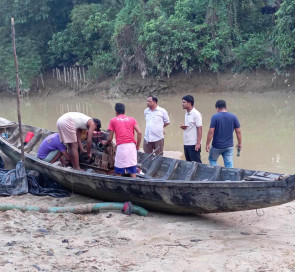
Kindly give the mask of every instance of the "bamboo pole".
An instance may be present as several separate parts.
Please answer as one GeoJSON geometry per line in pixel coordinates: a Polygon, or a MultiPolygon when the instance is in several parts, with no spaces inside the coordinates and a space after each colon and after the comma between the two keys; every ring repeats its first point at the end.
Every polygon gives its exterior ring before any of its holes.
{"type": "Polygon", "coordinates": [[[79,79],[81,82],[82,78],[81,71],[81,67],[79,66],[78,70],[79,68],[79,79]]]}
{"type": "Polygon", "coordinates": [[[41,72],[40,76],[43,88],[45,87],[43,79],[43,76],[41,72]]]}
{"type": "Polygon", "coordinates": [[[58,74],[59,71],[57,67],[56,69],[56,73],[57,81],[59,81],[59,72],[58,74]]]}
{"type": "Polygon", "coordinates": [[[70,79],[69,81],[70,75],[69,68],[67,68],[67,88],[69,85],[70,79]]]}
{"type": "Polygon", "coordinates": [[[15,35],[14,18],[11,18],[12,37],[13,49],[14,59],[16,75],[16,81],[17,99],[17,109],[19,128],[20,133],[21,151],[21,158],[23,164],[25,161],[24,149],[23,134],[21,118],[20,105],[20,88],[19,84],[18,65],[16,52],[15,39],[15,35]]]}
{"type": "Polygon", "coordinates": [[[83,78],[84,84],[86,82],[85,75],[85,71],[83,66],[82,70],[83,74],[83,78]]]}
{"type": "Polygon", "coordinates": [[[64,77],[64,86],[66,86],[66,68],[64,65],[63,69],[64,77]]]}
{"type": "Polygon", "coordinates": [[[70,84],[69,85],[71,89],[72,87],[72,67],[68,68],[70,69],[70,84]]]}

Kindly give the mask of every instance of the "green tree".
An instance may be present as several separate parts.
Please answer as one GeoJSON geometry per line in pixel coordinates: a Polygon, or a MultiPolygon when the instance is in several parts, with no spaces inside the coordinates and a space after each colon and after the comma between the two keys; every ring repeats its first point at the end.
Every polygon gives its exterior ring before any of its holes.
{"type": "Polygon", "coordinates": [[[0,37],[0,54],[2,60],[0,70],[1,80],[8,82],[9,86],[13,87],[15,83],[14,76],[14,69],[12,69],[13,59],[11,41],[10,18],[15,17],[16,39],[17,51],[19,66],[20,77],[22,81],[22,88],[29,88],[33,77],[40,73],[41,69],[45,70],[49,66],[48,41],[54,32],[62,28],[67,22],[69,11],[72,7],[72,0],[66,0],[65,1],[51,0],[38,1],[28,0],[20,1],[16,0],[0,0],[0,26],[1,30],[0,37]]]}
{"type": "Polygon", "coordinates": [[[209,69],[218,72],[232,67],[237,71],[255,69],[261,67],[271,69],[279,67],[287,67],[295,64],[295,0],[169,0],[45,0],[41,1],[29,0],[0,0],[0,80],[8,82],[13,88],[14,80],[13,58],[11,49],[10,26],[10,18],[14,16],[16,24],[17,52],[19,56],[20,70],[23,87],[27,88],[35,75],[52,67],[80,65],[87,66],[96,76],[118,74],[123,76],[138,69],[144,77],[148,74],[163,74],[167,75],[180,70],[188,71],[209,69]]]}
{"type": "Polygon", "coordinates": [[[280,63],[281,67],[285,67],[291,65],[295,63],[295,0],[285,0],[276,14],[277,18],[275,30],[274,35],[275,33],[275,43],[277,48],[279,52],[280,63]]]}
{"type": "Polygon", "coordinates": [[[195,32],[193,31],[194,27],[192,23],[184,18],[173,15],[168,18],[164,15],[156,19],[151,20],[145,24],[143,34],[140,39],[146,49],[146,55],[151,64],[154,65],[159,72],[167,74],[169,76],[172,72],[180,69],[187,70],[192,70],[194,67],[194,58],[198,45],[195,32]]]}
{"type": "Polygon", "coordinates": [[[107,73],[112,73],[116,68],[116,61],[112,54],[111,38],[114,31],[114,21],[112,18],[115,14],[114,9],[110,8],[106,9],[102,4],[82,4],[74,7],[71,13],[71,21],[64,30],[53,35],[53,39],[49,42],[52,59],[59,66],[67,66],[78,65],[89,66],[93,65],[99,69],[103,69],[107,73]]]}

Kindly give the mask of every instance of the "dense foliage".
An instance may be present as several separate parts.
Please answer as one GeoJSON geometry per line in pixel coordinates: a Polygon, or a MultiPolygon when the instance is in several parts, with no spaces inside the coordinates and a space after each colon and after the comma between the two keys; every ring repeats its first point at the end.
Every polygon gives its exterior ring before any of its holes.
{"type": "Polygon", "coordinates": [[[177,71],[211,70],[215,72],[230,69],[237,71],[260,68],[273,69],[282,69],[295,64],[295,0],[144,0],[45,0],[41,1],[27,0],[0,0],[0,81],[7,81],[13,88],[14,74],[11,40],[10,18],[14,16],[16,24],[17,49],[22,87],[29,87],[32,78],[42,72],[55,67],[83,66],[89,69],[96,78],[103,75],[125,75],[138,69],[143,76],[159,74],[168,76],[177,71]]]}

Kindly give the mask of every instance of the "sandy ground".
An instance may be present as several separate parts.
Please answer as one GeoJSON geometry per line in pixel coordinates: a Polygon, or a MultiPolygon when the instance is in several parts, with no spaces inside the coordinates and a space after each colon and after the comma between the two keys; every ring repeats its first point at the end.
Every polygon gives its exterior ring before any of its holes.
{"type": "MultiPolygon", "coordinates": [[[[247,272],[256,271],[262,272],[271,271],[295,271],[295,201],[284,205],[263,209],[240,212],[191,216],[170,215],[150,212],[146,218],[133,214],[129,216],[116,211],[101,211],[100,213],[79,215],[69,213],[61,214],[29,212],[22,212],[18,210],[12,210],[0,213],[0,271],[111,271],[143,271],[147,272],[160,271],[181,271],[185,272],[206,271],[243,271],[247,272]]],[[[41,206],[74,206],[80,204],[99,202],[94,199],[74,194],[70,197],[66,198],[39,197],[28,194],[23,196],[0,197],[0,204],[8,203],[13,204],[41,206]]],[[[177,154],[165,154],[173,156],[177,154]]],[[[7,165],[8,161],[3,157],[7,165]]]]}
{"type": "MultiPolygon", "coordinates": [[[[48,214],[33,212],[23,212],[16,210],[0,212],[0,261],[1,271],[154,271],[295,271],[295,224],[295,202],[266,209],[232,213],[214,214],[198,216],[189,216],[169,215],[150,212],[147,217],[133,215],[129,216],[116,211],[105,211],[95,214],[80,215],[67,213],[63,214],[48,214]]],[[[59,206],[69,206],[97,201],[93,199],[77,195],[66,198],[58,199],[50,197],[38,197],[28,194],[23,196],[1,197],[1,203],[9,203],[26,205],[59,206]]]]}

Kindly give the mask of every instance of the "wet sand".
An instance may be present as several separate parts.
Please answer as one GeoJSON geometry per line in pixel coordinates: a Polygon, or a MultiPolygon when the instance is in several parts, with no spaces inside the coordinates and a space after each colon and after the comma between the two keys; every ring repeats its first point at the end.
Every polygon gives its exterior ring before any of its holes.
{"type": "MultiPolygon", "coordinates": [[[[29,212],[23,212],[16,210],[0,212],[0,259],[1,271],[163,271],[295,271],[294,251],[295,247],[295,201],[284,205],[265,209],[231,213],[213,214],[198,216],[189,216],[169,215],[151,212],[145,217],[134,215],[129,216],[116,211],[103,211],[99,213],[79,215],[70,213],[60,214],[29,212]]],[[[98,202],[93,199],[77,195],[66,198],[58,199],[50,197],[38,197],[28,194],[23,196],[1,197],[1,203],[9,203],[25,205],[58,206],[70,206],[85,203],[98,202]]]]}

